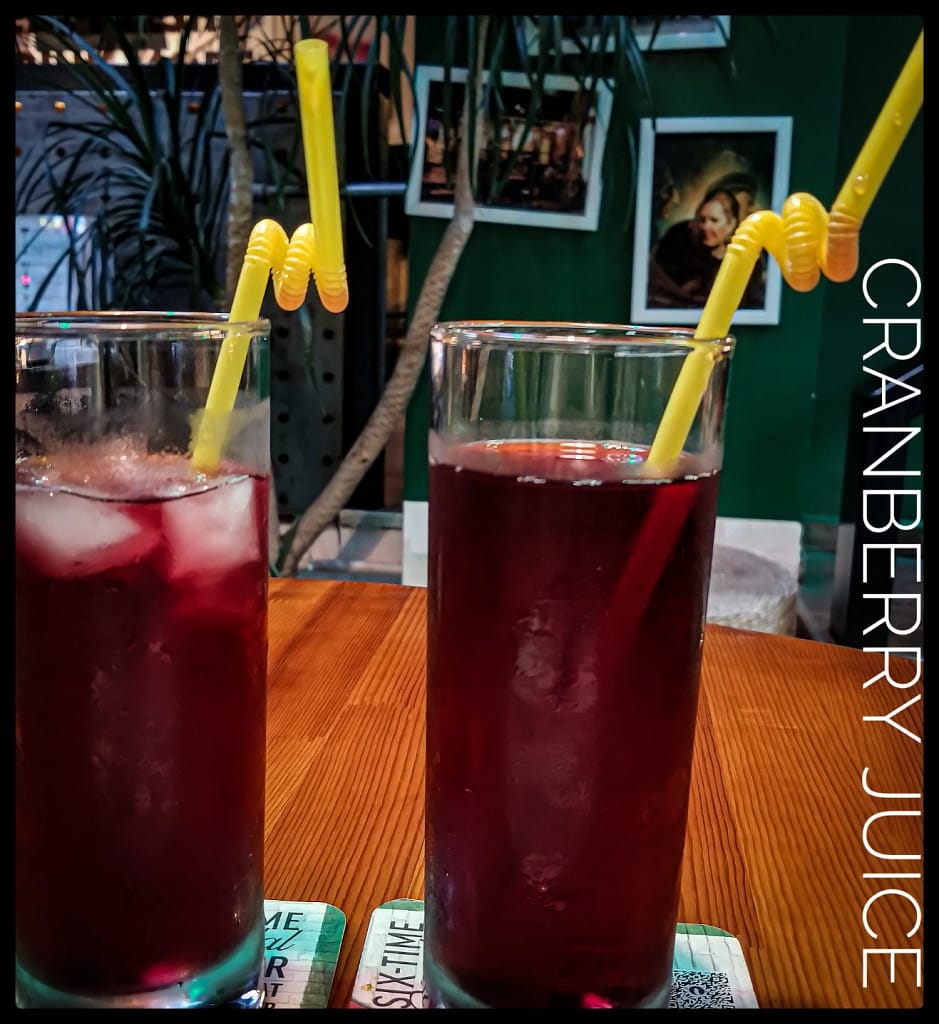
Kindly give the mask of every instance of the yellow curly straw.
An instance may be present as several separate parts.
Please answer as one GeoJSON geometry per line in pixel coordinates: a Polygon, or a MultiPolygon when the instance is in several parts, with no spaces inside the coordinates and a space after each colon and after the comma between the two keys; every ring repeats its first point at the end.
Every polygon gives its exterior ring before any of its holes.
{"type": "MultiPolygon", "coordinates": [[[[923,37],[921,33],[829,213],[817,199],[808,193],[794,193],[784,202],[781,216],[772,211],[760,211],[747,217],[736,231],[724,257],[695,332],[696,340],[725,338],[755,264],[763,248],[776,260],[788,285],[803,293],[815,287],[822,271],[829,280],[840,282],[850,279],[857,269],[859,229],[923,102],[923,37]]],[[[647,467],[663,467],[680,457],[716,357],[713,346],[701,344],[686,357],[646,460],[647,467]]]]}
{"type": "MultiPolygon", "coordinates": [[[[299,104],[312,223],[301,224],[288,241],[286,233],[278,222],[264,218],[253,227],[229,315],[231,327],[245,326],[258,318],[269,276],[273,278],[274,296],[282,309],[296,310],[306,297],[311,273],[324,308],[333,313],[342,312],[349,303],[341,224],[330,77],[327,42],[320,40],[303,40],[295,45],[299,104]]],[[[196,472],[213,473],[219,465],[251,335],[232,331],[222,347],[213,375],[206,405],[195,432],[191,461],[196,472]]]]}

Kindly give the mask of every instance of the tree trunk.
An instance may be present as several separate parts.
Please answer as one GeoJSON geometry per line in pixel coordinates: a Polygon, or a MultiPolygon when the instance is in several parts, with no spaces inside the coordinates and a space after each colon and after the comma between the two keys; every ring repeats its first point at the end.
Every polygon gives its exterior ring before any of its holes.
{"type": "MultiPolygon", "coordinates": [[[[303,557],[325,528],[336,519],[369,468],[384,448],[410,401],[425,362],[429,331],[438,318],[442,304],[474,225],[475,205],[471,188],[468,139],[463,139],[459,149],[455,186],[454,213],[431,263],[421,289],[412,319],[388,383],[370,418],[324,490],[302,515],[292,536],[280,567],[282,575],[295,576],[303,557]]],[[[470,110],[468,87],[465,91],[463,125],[474,125],[476,154],[480,151],[484,122],[483,112],[470,110]]],[[[483,18],[479,30],[475,72],[479,97],[488,20],[483,18]]]]}
{"type": "MultiPolygon", "coordinates": [[[[253,168],[247,137],[242,85],[242,53],[239,45],[236,21],[234,15],[221,15],[219,42],[219,80],[222,110],[230,156],[230,189],[226,252],[225,309],[230,310],[243,264],[253,223],[253,168]]],[[[268,542],[269,560],[277,554],[280,541],[278,508],[275,488],[272,480],[269,493],[269,507],[268,542]]]]}
{"type": "Polygon", "coordinates": [[[222,110],[230,156],[230,187],[225,286],[226,309],[230,308],[243,263],[250,233],[252,229],[253,201],[252,195],[253,171],[247,137],[242,88],[242,58],[234,15],[220,15],[219,78],[222,110]]]}

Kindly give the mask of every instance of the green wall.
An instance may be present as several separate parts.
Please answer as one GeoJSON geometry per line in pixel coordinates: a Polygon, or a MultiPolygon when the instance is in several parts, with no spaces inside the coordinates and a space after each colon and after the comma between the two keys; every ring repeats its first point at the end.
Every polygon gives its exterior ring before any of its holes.
{"type": "MultiPolygon", "coordinates": [[[[843,456],[848,425],[848,406],[852,389],[863,381],[867,389],[877,382],[862,372],[863,355],[881,341],[880,328],[862,325],[864,317],[923,317],[923,298],[907,309],[913,282],[907,270],[878,270],[871,289],[882,308],[873,311],[862,296],[861,283],[865,271],[883,259],[905,259],[923,276],[924,211],[923,114],[919,114],[864,222],[861,234],[859,271],[852,281],[828,288],[823,318],[811,436],[813,456],[805,470],[803,500],[806,519],[837,518],[843,473],[843,456]]],[[[849,18],[843,111],[839,126],[838,165],[841,176],[850,168],[871,127],[870,110],[879,112],[923,24],[919,16],[867,16],[849,18]]],[[[909,448],[909,466],[922,468],[922,445],[914,442],[909,448]]],[[[905,346],[911,335],[898,333],[898,345],[905,346]]],[[[899,486],[916,487],[914,481],[899,486]]]]}
{"type": "MultiPolygon", "coordinates": [[[[922,268],[922,116],[907,139],[862,229],[860,271],[851,282],[835,285],[823,279],[811,293],[797,294],[784,284],[778,327],[735,326],[738,342],[731,368],[720,513],[729,516],[806,520],[838,518],[849,392],[862,378],[861,361],[871,335],[861,331],[862,317],[873,315],[860,294],[862,271],[881,258],[903,258],[922,268]]],[[[789,190],[810,192],[830,207],[923,24],[918,16],[774,16],[775,37],[762,17],[733,15],[731,29],[735,79],[712,51],[647,54],[647,64],[657,116],[792,115],[793,129],[789,190]]],[[[604,163],[604,186],[599,230],[592,233],[476,223],[443,306],[440,318],[564,319],[629,322],[633,242],[626,139],[615,108],[604,163]]],[[[405,499],[425,500],[429,388],[426,372],[408,410],[405,463],[405,499]]],[[[447,222],[428,218],[411,218],[409,257],[412,303],[447,222]]],[[[440,22],[418,19],[418,61],[434,63],[440,22]]],[[[898,315],[908,295],[908,280],[894,283],[904,297],[889,307],[898,315]]]]}

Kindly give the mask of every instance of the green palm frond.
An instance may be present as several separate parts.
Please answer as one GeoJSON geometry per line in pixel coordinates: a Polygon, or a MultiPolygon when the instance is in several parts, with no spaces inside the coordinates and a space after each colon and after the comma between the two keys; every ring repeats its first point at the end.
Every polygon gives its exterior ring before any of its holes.
{"type": "MultiPolygon", "coordinates": [[[[127,62],[120,71],[106,60],[60,16],[35,16],[30,23],[82,57],[73,64],[60,63],[74,81],[73,100],[88,116],[49,122],[42,153],[18,179],[18,207],[86,217],[100,242],[102,257],[84,275],[103,296],[125,296],[140,308],[164,304],[167,285],[184,294],[177,304],[223,299],[229,163],[218,84],[209,76],[204,90],[186,90],[194,69],[185,64],[195,17],[181,17],[178,55],[144,66],[138,55],[138,40],[153,26],[153,16],[100,16],[100,29],[127,62]],[[106,150],[112,159],[93,159],[106,150]]],[[[585,96],[593,96],[601,82],[615,90],[617,116],[625,126],[627,173],[634,182],[637,121],[655,110],[644,57],[628,15],[503,15],[486,15],[484,79],[477,97],[474,76],[457,88],[451,72],[473,67],[482,16],[439,15],[444,162],[450,181],[455,173],[453,145],[465,89],[472,109],[487,109],[498,131],[510,114],[505,75],[522,73],[530,96],[521,116],[513,115],[514,143],[507,160],[490,175],[476,199],[483,204],[498,201],[540,116],[550,76],[572,77],[585,96]]],[[[293,40],[329,32],[339,38],[333,69],[337,124],[356,134],[368,177],[380,181],[389,178],[388,129],[396,121],[409,167],[422,149],[406,123],[406,109],[416,103],[413,60],[405,45],[407,15],[282,16],[281,37],[261,40],[276,87],[294,98],[287,111],[264,114],[249,124],[248,143],[270,186],[265,197],[275,216],[305,184],[292,52],[293,40]],[[266,131],[292,122],[289,144],[275,148],[266,141],[266,131]],[[367,43],[367,60],[356,60],[367,43]]],[[[257,43],[258,16],[243,16],[240,29],[257,43]]],[[[478,170],[475,132],[466,132],[473,178],[478,170]]],[[[591,115],[590,104],[580,104],[581,133],[591,115]]],[[[349,225],[357,225],[356,210],[349,204],[349,225]]],[[[727,46],[728,69],[733,73],[733,58],[727,46]]],[[[351,140],[339,131],[339,146],[351,140]]]]}
{"type": "MultiPolygon", "coordinates": [[[[146,66],[139,60],[136,36],[112,16],[102,16],[103,28],[127,63],[121,72],[100,57],[96,48],[56,16],[36,16],[30,21],[81,57],[71,64],[61,64],[71,78],[71,118],[49,121],[41,147],[42,151],[18,177],[18,209],[87,216],[100,254],[93,267],[79,268],[95,290],[86,308],[106,308],[115,303],[141,308],[212,308],[223,298],[229,162],[218,84],[213,80],[201,91],[187,91],[188,70],[185,61],[192,19],[184,23],[177,57],[146,66]],[[76,105],[88,115],[74,118],[76,105]]],[[[278,173],[269,180],[281,183],[289,170],[269,153],[269,166],[278,173]]],[[[249,124],[252,143],[255,129],[277,123],[277,116],[264,116],[260,125],[249,124]]]]}

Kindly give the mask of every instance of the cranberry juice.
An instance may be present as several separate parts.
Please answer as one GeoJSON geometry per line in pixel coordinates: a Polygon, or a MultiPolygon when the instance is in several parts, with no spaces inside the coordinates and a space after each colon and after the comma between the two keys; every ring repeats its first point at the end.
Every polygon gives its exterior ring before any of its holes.
{"type": "Polygon", "coordinates": [[[646,450],[619,444],[506,441],[437,449],[430,471],[427,763],[427,861],[425,982],[434,1005],[533,1007],[630,1007],[668,1000],[697,704],[700,659],[719,475],[699,472],[688,458],[678,479],[658,482],[638,473],[646,450]]]}
{"type": "Polygon", "coordinates": [[[263,935],[263,864],[268,482],[229,467],[217,477],[196,484],[182,459],[151,457],[126,469],[119,460],[30,460],[17,465],[16,524],[16,932],[18,964],[39,982],[55,991],[101,997],[179,986],[235,954],[261,963],[263,935]]]}

